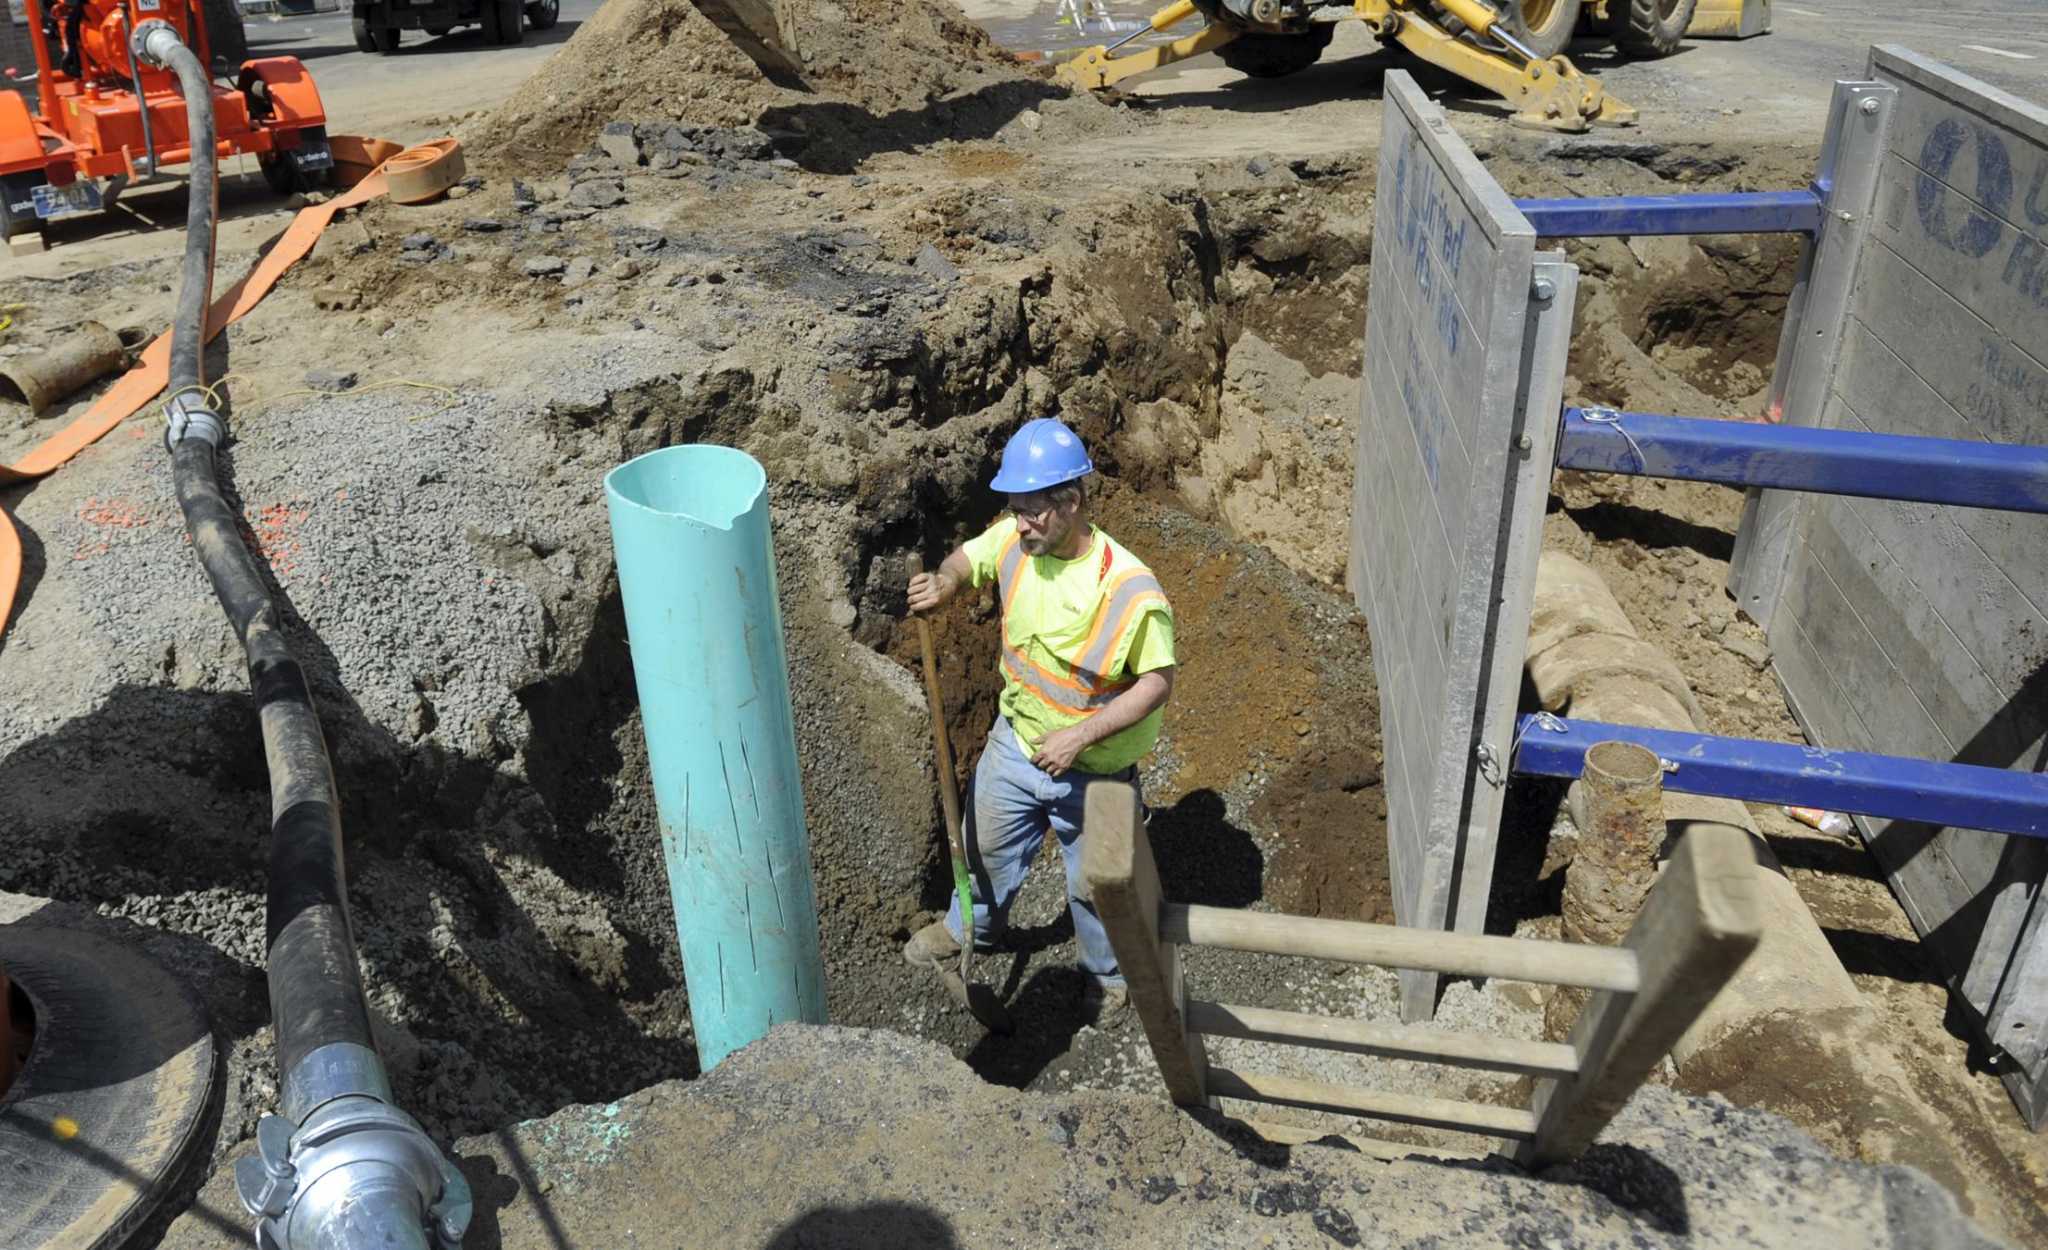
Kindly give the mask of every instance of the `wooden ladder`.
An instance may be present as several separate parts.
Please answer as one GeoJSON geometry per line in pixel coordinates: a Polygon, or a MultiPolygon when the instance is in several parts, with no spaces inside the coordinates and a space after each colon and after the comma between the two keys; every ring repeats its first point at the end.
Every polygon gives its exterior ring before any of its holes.
{"type": "Polygon", "coordinates": [[[1571,1159],[1582,1153],[1739,968],[1761,937],[1752,848],[1742,832],[1717,826],[1698,829],[1679,842],[1620,947],[1445,932],[1175,903],[1165,900],[1132,787],[1098,782],[1089,789],[1085,810],[1083,873],[1129,987],[1129,996],[1174,1103],[1204,1107],[1223,1097],[1458,1131],[1509,1141],[1515,1159],[1531,1167],[1571,1159]],[[1564,1043],[1524,1041],[1485,1034],[1338,1018],[1205,1001],[1187,994],[1179,952],[1188,945],[1584,988],[1592,992],[1564,1043]],[[1519,1108],[1405,1094],[1218,1067],[1208,1062],[1203,1036],[1233,1037],[1525,1075],[1535,1078],[1531,1104],[1519,1108]]]}

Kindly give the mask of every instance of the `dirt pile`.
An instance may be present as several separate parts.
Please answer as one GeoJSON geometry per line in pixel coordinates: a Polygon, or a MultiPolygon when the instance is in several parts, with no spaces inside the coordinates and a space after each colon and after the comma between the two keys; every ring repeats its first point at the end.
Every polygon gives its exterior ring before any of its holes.
{"type": "Polygon", "coordinates": [[[1039,78],[1001,50],[948,0],[786,0],[778,4],[785,43],[803,61],[808,92],[775,86],[689,0],[610,0],[482,126],[474,141],[479,154],[525,166],[558,160],[590,143],[604,122],[673,120],[704,125],[748,125],[773,108],[784,110],[787,127],[801,131],[804,112],[830,113],[843,125],[919,109],[945,96],[1039,82],[1039,78]]]}
{"type": "MultiPolygon", "coordinates": [[[[579,1244],[938,1250],[1012,1244],[1058,1246],[1258,1245],[1276,1247],[1568,1246],[1588,1250],[1656,1245],[1793,1250],[1822,1245],[1891,1250],[1993,1250],[1942,1191],[1917,1172],[1842,1164],[1781,1120],[1649,1088],[1625,1109],[1612,1136],[1575,1165],[1531,1175],[1504,1163],[1453,1166],[1415,1158],[1383,1163],[1337,1144],[1276,1148],[1213,1113],[1184,1114],[1157,1100],[1086,1092],[1044,1097],[990,1087],[937,1047],[888,1033],[781,1026],[698,1082],[662,1085],[603,1106],[582,1106],[455,1146],[477,1200],[471,1250],[525,1250],[579,1244]]],[[[236,1222],[208,1220],[208,1212],[235,1210],[231,1179],[223,1168],[163,1243],[170,1250],[227,1250],[242,1243],[236,1222]]]]}

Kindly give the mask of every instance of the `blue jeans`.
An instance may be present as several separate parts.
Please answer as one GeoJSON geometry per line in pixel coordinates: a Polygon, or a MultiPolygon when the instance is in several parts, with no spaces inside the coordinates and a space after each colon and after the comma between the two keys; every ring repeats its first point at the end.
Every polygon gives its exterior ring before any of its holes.
{"type": "MultiPolygon", "coordinates": [[[[1071,770],[1056,779],[1038,768],[1025,756],[1006,719],[999,716],[979,759],[971,785],[964,836],[970,861],[977,946],[1007,924],[1008,911],[1049,828],[1059,837],[1066,873],[1070,908],[1081,954],[1079,967],[1104,984],[1123,985],[1111,944],[1092,903],[1086,900],[1081,861],[1081,825],[1088,785],[1108,779],[1136,785],[1135,769],[1113,778],[1071,770]]],[[[944,923],[956,941],[963,937],[957,893],[944,923]]]]}

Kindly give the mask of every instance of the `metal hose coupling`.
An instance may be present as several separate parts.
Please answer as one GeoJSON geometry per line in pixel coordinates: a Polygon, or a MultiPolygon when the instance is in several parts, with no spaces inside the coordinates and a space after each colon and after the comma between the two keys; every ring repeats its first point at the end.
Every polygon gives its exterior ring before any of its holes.
{"type": "Polygon", "coordinates": [[[255,1220],[255,1241],[260,1250],[457,1250],[472,1219],[473,1207],[469,1184],[406,1112],[368,1095],[352,1095],[324,1103],[296,1127],[283,1115],[267,1115],[258,1123],[257,1154],[237,1161],[235,1175],[238,1198],[255,1220]]]}
{"type": "Polygon", "coordinates": [[[164,411],[167,421],[164,437],[166,449],[174,452],[179,441],[190,438],[204,440],[217,450],[225,439],[226,421],[214,408],[207,392],[197,387],[182,390],[165,402],[164,411]]]}
{"type": "Polygon", "coordinates": [[[176,27],[162,19],[149,19],[135,26],[131,46],[140,59],[154,68],[169,69],[173,49],[185,46],[176,27]]]}

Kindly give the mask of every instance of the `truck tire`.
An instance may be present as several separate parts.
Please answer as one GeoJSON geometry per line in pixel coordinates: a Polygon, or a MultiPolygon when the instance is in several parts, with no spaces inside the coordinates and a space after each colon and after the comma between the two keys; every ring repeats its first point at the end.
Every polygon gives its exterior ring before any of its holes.
{"type": "Polygon", "coordinates": [[[216,69],[216,76],[233,78],[243,63],[249,59],[249,49],[241,10],[235,0],[203,0],[202,8],[205,22],[209,52],[215,66],[227,66],[224,73],[216,69]]]}
{"type": "Polygon", "coordinates": [[[1677,50],[1693,18],[1697,0],[1609,0],[1610,34],[1622,51],[1632,56],[1647,59],[1667,57],[1677,50]]]}
{"type": "Polygon", "coordinates": [[[41,183],[43,175],[39,172],[0,178],[0,242],[40,230],[40,222],[33,212],[32,188],[41,183]]]}
{"type": "MultiPolygon", "coordinates": [[[[309,174],[299,169],[298,165],[284,152],[272,152],[258,155],[259,167],[266,183],[273,192],[281,196],[322,189],[331,185],[333,180],[333,166],[309,174]]],[[[300,132],[303,140],[326,141],[326,128],[322,127],[308,127],[300,132]]]]}
{"type": "Polygon", "coordinates": [[[221,1066],[204,1014],[187,988],[129,946],[91,932],[59,926],[18,923],[0,927],[0,964],[33,1006],[36,1031],[28,1062],[0,1102],[0,1175],[7,1176],[7,1200],[0,1204],[0,1246],[125,1246],[204,1158],[217,1112],[221,1066]]]}
{"type": "Polygon", "coordinates": [[[483,0],[483,30],[488,41],[501,46],[517,45],[523,41],[524,34],[522,5],[520,0],[483,0]]]}
{"type": "Polygon", "coordinates": [[[394,27],[373,24],[367,16],[357,16],[352,19],[352,29],[357,47],[364,52],[388,55],[397,51],[400,39],[400,31],[394,27]]]}
{"type": "Polygon", "coordinates": [[[528,27],[533,30],[540,31],[552,28],[558,23],[560,11],[560,0],[533,0],[524,7],[528,27]]]}
{"type": "Polygon", "coordinates": [[[1570,42],[1578,23],[1583,0],[1520,0],[1509,6],[1506,17],[1510,30],[1543,59],[1562,53],[1570,42]]]}
{"type": "MultiPolygon", "coordinates": [[[[1541,58],[1557,55],[1568,46],[1576,29],[1583,6],[1583,0],[1509,0],[1505,5],[1497,2],[1492,6],[1501,11],[1500,24],[1541,58]]],[[[1438,21],[1450,34],[1459,35],[1468,29],[1463,22],[1438,10],[1438,21]]],[[[1616,5],[1626,4],[1631,0],[1611,0],[1616,5]]]]}
{"type": "Polygon", "coordinates": [[[1216,55],[1226,66],[1249,77],[1267,79],[1288,76],[1314,65],[1332,40],[1334,24],[1319,23],[1298,34],[1246,33],[1217,49],[1216,55]]]}

